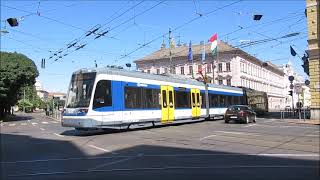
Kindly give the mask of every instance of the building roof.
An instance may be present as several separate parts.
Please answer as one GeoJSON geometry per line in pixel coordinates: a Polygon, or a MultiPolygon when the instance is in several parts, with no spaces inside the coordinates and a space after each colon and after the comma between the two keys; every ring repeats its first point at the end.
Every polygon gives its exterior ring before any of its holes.
{"type": "Polygon", "coordinates": [[[66,93],[56,92],[50,92],[49,91],[48,96],[66,96],[66,93]]]}
{"type": "MultiPolygon", "coordinates": [[[[270,62],[265,62],[238,48],[234,47],[223,41],[219,41],[218,44],[218,53],[222,54],[223,53],[232,53],[235,55],[242,55],[242,57],[249,61],[276,73],[280,75],[284,75],[283,71],[276,66],[270,62]]],[[[161,49],[150,54],[144,57],[134,61],[137,65],[145,63],[149,61],[160,60],[162,59],[169,60],[170,49],[168,48],[161,48],[161,49]]],[[[172,59],[174,60],[180,57],[182,57],[187,58],[187,57],[189,50],[189,46],[185,45],[181,46],[177,47],[171,48],[172,55],[172,59]]],[[[192,51],[194,58],[195,61],[196,57],[200,57],[202,53],[203,49],[203,45],[199,44],[195,45],[192,45],[192,51]]],[[[206,58],[207,60],[207,57],[212,58],[211,56],[208,56],[208,54],[211,54],[211,44],[209,43],[210,44],[205,44],[205,48],[206,58]]]]}
{"type": "MultiPolygon", "coordinates": [[[[152,53],[151,54],[144,57],[133,62],[136,63],[143,61],[155,60],[160,59],[164,59],[169,58],[170,50],[170,48],[161,48],[161,49],[152,53]]],[[[172,48],[171,49],[173,59],[175,57],[186,57],[188,54],[189,50],[189,46],[187,45],[184,45],[172,48]]],[[[228,44],[222,41],[219,41],[218,44],[218,53],[224,52],[228,52],[233,51],[238,49],[236,48],[235,48],[228,44]]],[[[193,56],[200,55],[202,54],[203,50],[203,45],[199,44],[195,45],[192,45],[192,50],[193,56]]],[[[211,44],[205,44],[205,53],[207,54],[211,53],[211,48],[210,50],[211,44]]]]}

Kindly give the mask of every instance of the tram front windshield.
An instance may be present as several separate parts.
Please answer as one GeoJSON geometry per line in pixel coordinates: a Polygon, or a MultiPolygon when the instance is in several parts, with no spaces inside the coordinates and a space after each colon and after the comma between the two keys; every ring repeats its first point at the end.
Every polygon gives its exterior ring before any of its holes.
{"type": "Polygon", "coordinates": [[[90,72],[92,73],[83,73],[73,74],[71,79],[67,102],[67,108],[77,108],[88,107],[89,105],[93,87],[96,74],[95,72],[90,72]]]}

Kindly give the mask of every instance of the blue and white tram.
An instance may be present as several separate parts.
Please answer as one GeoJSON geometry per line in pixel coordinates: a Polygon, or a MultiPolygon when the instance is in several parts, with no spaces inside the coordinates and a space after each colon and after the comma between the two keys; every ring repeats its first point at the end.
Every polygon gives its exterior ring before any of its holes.
{"type": "Polygon", "coordinates": [[[206,117],[205,98],[205,87],[203,83],[195,80],[176,78],[171,76],[155,75],[144,73],[112,68],[104,68],[102,69],[84,69],[74,72],[72,76],[69,88],[67,100],[63,113],[62,121],[62,125],[68,127],[75,127],[76,129],[117,128],[127,127],[132,124],[141,123],[163,124],[177,122],[181,120],[188,120],[192,121],[199,120],[206,118],[222,118],[228,106],[234,104],[244,104],[243,90],[241,88],[213,85],[209,85],[209,111],[210,117],[206,117]]]}

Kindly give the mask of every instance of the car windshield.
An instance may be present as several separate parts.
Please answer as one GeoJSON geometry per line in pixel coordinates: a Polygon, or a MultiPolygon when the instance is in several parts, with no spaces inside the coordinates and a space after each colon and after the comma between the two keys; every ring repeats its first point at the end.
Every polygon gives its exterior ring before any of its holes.
{"type": "Polygon", "coordinates": [[[236,111],[244,110],[247,109],[246,106],[231,106],[227,109],[229,110],[236,111]]]}
{"type": "Polygon", "coordinates": [[[73,74],[71,79],[67,102],[67,108],[71,108],[88,107],[90,102],[93,86],[96,74],[97,73],[94,72],[90,73],[83,73],[73,74]]]}

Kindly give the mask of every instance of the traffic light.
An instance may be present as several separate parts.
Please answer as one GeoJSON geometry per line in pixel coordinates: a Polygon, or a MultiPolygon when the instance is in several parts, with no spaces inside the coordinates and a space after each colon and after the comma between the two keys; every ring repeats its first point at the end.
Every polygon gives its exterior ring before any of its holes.
{"type": "Polygon", "coordinates": [[[308,76],[309,74],[309,62],[308,57],[305,53],[303,57],[302,56],[303,63],[302,68],[303,66],[304,71],[308,76]]]}
{"type": "Polygon", "coordinates": [[[293,96],[293,91],[291,90],[289,91],[288,91],[290,96],[293,96]]]}

